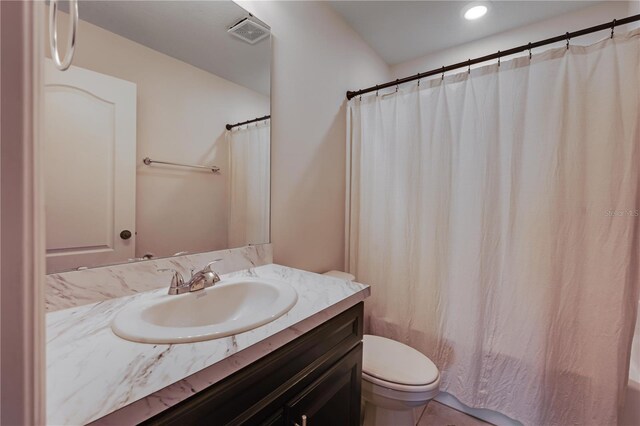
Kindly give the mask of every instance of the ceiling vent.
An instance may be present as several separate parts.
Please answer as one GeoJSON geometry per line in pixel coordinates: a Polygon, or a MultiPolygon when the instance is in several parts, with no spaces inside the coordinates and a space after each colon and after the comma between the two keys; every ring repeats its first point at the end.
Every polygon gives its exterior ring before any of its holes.
{"type": "Polygon", "coordinates": [[[249,18],[245,18],[240,21],[228,29],[228,33],[252,45],[269,36],[270,32],[269,28],[257,22],[253,21],[249,18]]]}

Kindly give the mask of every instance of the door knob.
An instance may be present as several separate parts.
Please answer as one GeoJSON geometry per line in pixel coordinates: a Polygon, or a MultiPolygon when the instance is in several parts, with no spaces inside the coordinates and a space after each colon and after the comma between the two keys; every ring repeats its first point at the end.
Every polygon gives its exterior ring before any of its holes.
{"type": "Polygon", "coordinates": [[[124,230],[119,233],[121,239],[126,240],[130,239],[132,235],[131,231],[127,230],[124,230]]]}

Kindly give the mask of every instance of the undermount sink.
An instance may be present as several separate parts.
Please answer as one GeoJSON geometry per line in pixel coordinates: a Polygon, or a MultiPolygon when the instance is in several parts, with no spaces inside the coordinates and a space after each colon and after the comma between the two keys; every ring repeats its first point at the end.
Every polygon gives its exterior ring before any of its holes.
{"type": "Polygon", "coordinates": [[[215,286],[194,292],[175,296],[168,295],[148,300],[131,303],[116,315],[111,325],[113,331],[118,336],[131,341],[146,343],[185,343],[209,340],[229,336],[250,330],[275,320],[290,310],[297,301],[297,292],[289,285],[280,281],[258,278],[239,277],[220,281],[215,286]]]}

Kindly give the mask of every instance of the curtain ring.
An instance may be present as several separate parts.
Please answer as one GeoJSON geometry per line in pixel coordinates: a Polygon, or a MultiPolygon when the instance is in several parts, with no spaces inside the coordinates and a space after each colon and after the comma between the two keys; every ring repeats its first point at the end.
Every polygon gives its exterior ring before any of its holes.
{"type": "Polygon", "coordinates": [[[396,79],[396,88],[395,92],[397,93],[399,88],[399,82],[398,84],[399,79],[396,79]]]}
{"type": "Polygon", "coordinates": [[[374,86],[376,87],[376,98],[379,94],[379,92],[378,85],[374,86]]]}
{"type": "Polygon", "coordinates": [[[611,29],[611,33],[610,38],[613,39],[614,35],[614,29],[616,25],[616,21],[618,20],[614,19],[613,18],[611,29]]]}
{"type": "Polygon", "coordinates": [[[442,82],[444,79],[444,75],[445,71],[444,72],[445,67],[443,66],[442,66],[442,74],[441,78],[442,82]]]}
{"type": "Polygon", "coordinates": [[[469,57],[468,64],[468,74],[470,74],[471,70],[471,60],[469,57]]]}
{"type": "Polygon", "coordinates": [[[78,0],[69,0],[69,12],[71,19],[71,23],[68,30],[68,46],[64,58],[61,59],[58,49],[58,37],[57,24],[58,0],[51,0],[49,14],[49,36],[51,56],[56,68],[61,71],[66,71],[71,65],[74,56],[77,36],[78,20],[79,20],[78,11],[78,0]]]}
{"type": "Polygon", "coordinates": [[[569,45],[570,41],[569,32],[566,32],[566,47],[567,51],[569,49],[569,45]]]}
{"type": "Polygon", "coordinates": [[[496,53],[498,53],[498,60],[497,64],[499,68],[501,64],[501,58],[500,54],[501,52],[500,50],[496,53]]]}
{"type": "Polygon", "coordinates": [[[532,58],[532,53],[531,44],[533,43],[529,42],[528,44],[529,56],[529,60],[533,59],[532,58]]]}
{"type": "Polygon", "coordinates": [[[418,81],[417,86],[420,87],[420,77],[419,79],[420,73],[418,73],[416,75],[417,81],[417,83],[418,81]]]}

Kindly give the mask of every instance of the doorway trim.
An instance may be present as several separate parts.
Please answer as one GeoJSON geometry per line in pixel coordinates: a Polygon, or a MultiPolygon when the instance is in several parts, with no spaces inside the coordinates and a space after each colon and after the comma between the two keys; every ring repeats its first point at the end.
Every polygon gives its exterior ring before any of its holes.
{"type": "Polygon", "coordinates": [[[0,372],[2,379],[0,386],[0,424],[46,424],[45,393],[45,321],[43,297],[44,267],[44,243],[42,189],[39,159],[40,99],[43,49],[42,45],[44,22],[43,18],[44,2],[0,1],[0,99],[0,279],[0,372]]]}

